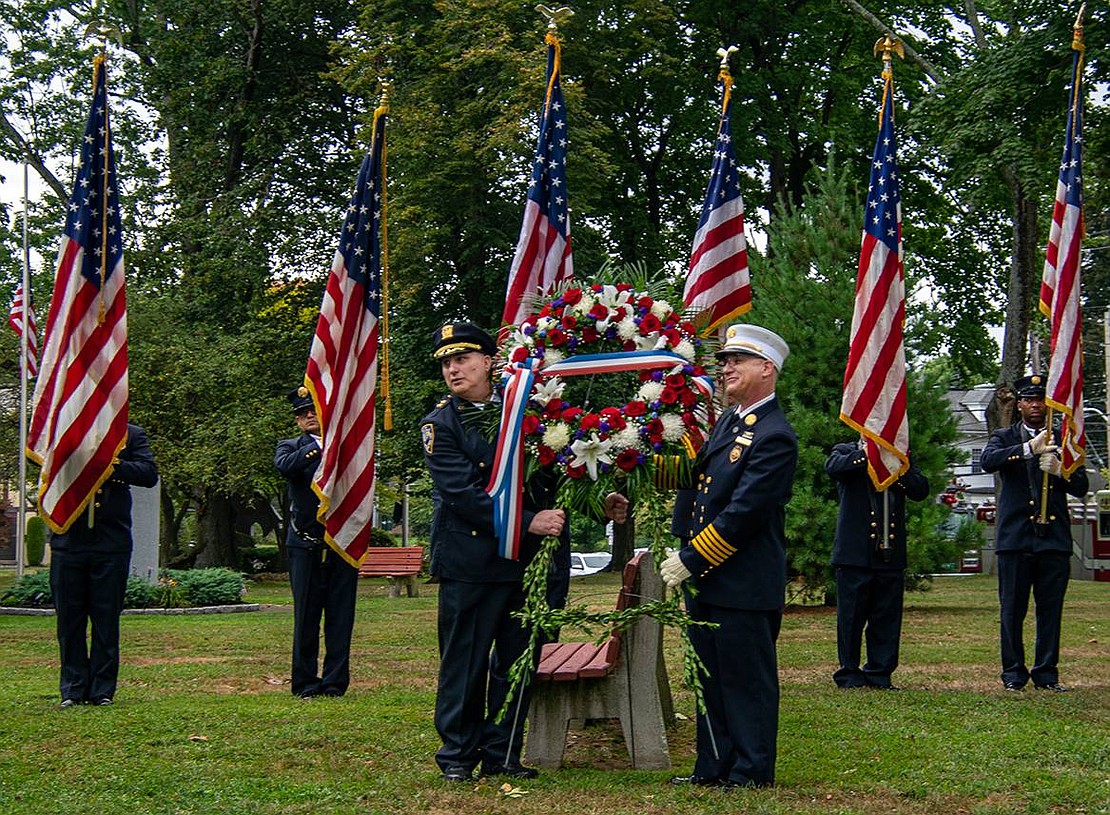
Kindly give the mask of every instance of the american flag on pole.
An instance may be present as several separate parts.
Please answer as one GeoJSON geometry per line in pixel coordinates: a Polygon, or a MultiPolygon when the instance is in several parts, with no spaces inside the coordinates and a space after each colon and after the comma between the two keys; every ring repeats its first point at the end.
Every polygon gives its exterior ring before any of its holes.
{"type": "Polygon", "coordinates": [[[888,51],[879,132],[873,155],[858,270],[853,318],[840,419],[859,432],[865,440],[869,474],[877,490],[883,490],[908,469],[909,442],[903,336],[905,317],[905,297],[901,229],[901,207],[893,122],[893,80],[888,51]]]}
{"type": "Polygon", "coordinates": [[[1077,22],[1072,46],[1075,50],[1072,86],[1065,139],[1038,307],[1051,322],[1051,357],[1046,388],[1046,404],[1064,414],[1061,450],[1062,471],[1069,477],[1084,462],[1086,441],[1083,408],[1083,393],[1080,249],[1085,232],[1081,173],[1082,127],[1082,108],[1081,83],[1084,51],[1081,22],[1077,22]]]}
{"type": "MultiPolygon", "coordinates": [[[[26,308],[26,355],[21,354],[21,360],[25,362],[28,376],[32,377],[36,376],[38,369],[38,341],[36,320],[31,302],[28,297],[26,308]]],[[[22,282],[16,289],[10,308],[9,317],[9,325],[20,339],[21,351],[23,347],[25,316],[24,295],[22,282]]]]}
{"type": "Polygon", "coordinates": [[[39,513],[55,532],[64,532],[80,515],[100,485],[112,474],[115,458],[126,442],[129,397],[127,333],[122,233],[116,173],[109,124],[104,57],[95,58],[93,100],[82,142],[76,182],[67,206],[67,217],[58,254],[56,278],[46,324],[41,363],[32,401],[32,421],[28,432],[27,455],[40,464],[39,513]]]}
{"type": "Polygon", "coordinates": [[[705,333],[731,319],[751,309],[751,289],[744,231],[744,208],[740,190],[740,174],[734,155],[731,137],[730,114],[732,78],[726,66],[722,66],[719,77],[723,90],[723,102],[710,179],[695,239],[684,289],[684,304],[689,310],[706,315],[705,333]]]}
{"type": "Polygon", "coordinates": [[[561,50],[557,34],[549,31],[546,38],[548,49],[547,75],[548,85],[532,172],[519,239],[510,268],[506,294],[506,303],[502,318],[503,325],[518,325],[528,313],[529,298],[535,294],[549,292],[556,284],[573,277],[572,254],[566,184],[567,120],[561,84],[560,61],[561,50]]]}
{"type": "Polygon", "coordinates": [[[331,268],[308,361],[304,384],[312,394],[323,438],[321,461],[312,485],[321,502],[319,515],[328,545],[354,566],[363,559],[371,538],[375,471],[375,413],[383,281],[382,272],[385,196],[385,134],[388,108],[384,105],[375,110],[371,150],[363,160],[331,268]]]}

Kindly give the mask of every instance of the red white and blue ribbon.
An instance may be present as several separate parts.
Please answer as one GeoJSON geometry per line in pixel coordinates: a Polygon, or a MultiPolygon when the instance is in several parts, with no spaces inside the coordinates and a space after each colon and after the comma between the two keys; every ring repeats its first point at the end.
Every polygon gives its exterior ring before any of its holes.
{"type": "MultiPolygon", "coordinates": [[[[499,555],[509,559],[519,559],[523,497],[524,447],[522,428],[526,407],[536,379],[548,376],[570,376],[613,373],[689,365],[688,359],[672,351],[640,350],[614,353],[575,355],[537,370],[541,360],[529,358],[509,368],[504,376],[503,408],[493,468],[486,491],[491,497],[494,507],[494,524],[499,540],[499,555]]],[[[713,395],[713,383],[710,376],[691,376],[692,383],[708,402],[713,395]]]]}

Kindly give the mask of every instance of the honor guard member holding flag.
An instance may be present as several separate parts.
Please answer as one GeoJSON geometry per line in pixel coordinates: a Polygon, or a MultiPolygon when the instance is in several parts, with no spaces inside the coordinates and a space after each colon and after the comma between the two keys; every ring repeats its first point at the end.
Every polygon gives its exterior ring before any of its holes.
{"type": "MultiPolygon", "coordinates": [[[[541,471],[525,485],[520,560],[500,557],[492,501],[486,490],[494,460],[494,445],[482,429],[499,425],[496,419],[488,421],[477,412],[491,409],[499,418],[501,408],[491,380],[496,343],[488,333],[468,322],[447,323],[435,332],[433,356],[451,393],[424,418],[421,429],[425,458],[434,486],[430,573],[439,579],[438,632],[440,663],[434,722],[442,742],[435,758],[447,782],[467,782],[479,766],[482,776],[502,775],[520,779],[534,778],[539,772],[520,763],[525,715],[529,707],[530,686],[526,686],[501,722],[494,721],[510,692],[509,669],[528,644],[529,633],[512,614],[524,606],[523,573],[545,537],[558,536],[567,541],[566,510],[549,508],[554,499],[549,481],[541,471]]],[[[606,517],[623,523],[628,500],[614,494],[606,497],[606,517]]],[[[558,573],[552,576],[561,588],[565,577],[558,573]]]]}
{"type": "Polygon", "coordinates": [[[132,550],[131,486],[154,487],[158,480],[158,472],[145,431],[139,426],[128,423],[126,444],[117,455],[111,475],[90,498],[89,505],[64,532],[53,535],[51,541],[50,582],[56,610],[56,623],[61,665],[60,681],[61,707],[66,708],[85,703],[99,706],[112,704],[117,685],[120,655],[120,615],[123,609],[132,550]],[[87,630],[91,622],[91,639],[87,640],[87,630]]]}
{"type": "Polygon", "coordinates": [[[980,457],[983,471],[998,474],[1001,483],[997,512],[996,544],[1001,612],[1000,638],[1003,686],[1010,691],[1021,691],[1031,678],[1036,688],[1062,692],[1068,689],[1059,683],[1058,668],[1061,614],[1070,572],[1072,545],[1067,495],[1082,498],[1088,490],[1088,477],[1081,466],[1068,478],[1063,478],[1058,451],[1058,436],[1046,425],[1045,380],[1041,375],[1028,375],[1014,382],[1020,420],[1011,426],[994,430],[980,457]],[[1031,591],[1035,602],[1036,628],[1035,655],[1031,671],[1026,665],[1022,630],[1031,591]]]}
{"type": "Polygon", "coordinates": [[[320,425],[308,389],[301,385],[287,395],[302,435],[278,442],[274,463],[285,479],[291,504],[290,524],[286,537],[286,549],[294,606],[291,688],[293,695],[301,698],[344,696],[349,684],[350,649],[355,613],[358,570],[330,547],[324,539],[324,527],[317,519],[320,502],[312,487],[312,480],[320,463],[321,449],[320,425]],[[325,649],[322,673],[318,673],[321,617],[323,621],[325,649]]]}
{"type": "Polygon", "coordinates": [[[717,355],[729,408],[722,413],[695,463],[693,487],[678,491],[671,530],[682,542],[681,549],[662,563],[661,576],[671,588],[686,581],[696,592],[686,591],[686,608],[694,620],[716,623],[719,627],[690,626],[690,641],[708,670],[703,683],[706,712],[697,715],[697,757],[692,776],[674,778],[671,782],[715,786],[770,786],[774,783],[779,701],[776,643],[783,613],[786,580],[785,507],[790,498],[798,453],[797,439],[775,396],[776,382],[790,348],[780,336],[759,326],[732,325],[717,355]]]}
{"type": "Polygon", "coordinates": [[[869,687],[892,689],[891,676],[898,663],[907,555],[906,540],[906,499],[921,501],[929,496],[929,480],[912,464],[884,493],[876,491],[868,471],[867,458],[861,443],[836,444],[825,463],[826,473],[836,481],[840,499],[832,560],[837,580],[837,647],[839,666],[833,677],[839,688],[869,687]],[[860,669],[861,647],[866,628],[867,663],[860,669]],[[884,537],[884,516],[888,527],[884,537]]]}

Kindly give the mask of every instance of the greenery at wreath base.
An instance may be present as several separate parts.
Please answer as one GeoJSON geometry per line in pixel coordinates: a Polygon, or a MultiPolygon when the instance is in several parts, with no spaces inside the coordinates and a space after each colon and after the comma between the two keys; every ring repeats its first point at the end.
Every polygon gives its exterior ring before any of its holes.
{"type": "MultiPolygon", "coordinates": [[[[179,608],[236,604],[241,603],[246,589],[243,574],[224,568],[206,568],[191,570],[162,569],[157,582],[153,583],[134,576],[129,577],[124,600],[125,608],[179,608]]],[[[54,606],[48,570],[24,574],[14,586],[0,596],[0,605],[19,607],[46,608],[54,606]]]]}

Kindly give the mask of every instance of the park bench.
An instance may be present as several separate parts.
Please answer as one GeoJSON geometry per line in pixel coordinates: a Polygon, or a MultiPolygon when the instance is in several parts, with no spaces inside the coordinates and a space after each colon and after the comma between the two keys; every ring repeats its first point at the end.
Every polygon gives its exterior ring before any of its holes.
{"type": "Polygon", "coordinates": [[[390,584],[389,597],[401,597],[401,586],[405,585],[407,597],[419,597],[417,578],[423,567],[423,547],[415,546],[400,547],[369,547],[359,569],[359,577],[389,577],[390,584]]]}
{"type": "MultiPolygon", "coordinates": [[[[615,632],[601,644],[590,642],[564,642],[544,644],[535,679],[529,717],[526,761],[543,767],[558,768],[562,763],[568,731],[572,724],[591,719],[619,719],[633,769],[667,769],[671,767],[665,728],[675,719],[662,650],[661,624],[646,615],[624,632],[615,632]]],[[[638,605],[640,601],[662,598],[663,586],[649,551],[635,556],[624,568],[616,606],[620,610],[638,605]]]]}

